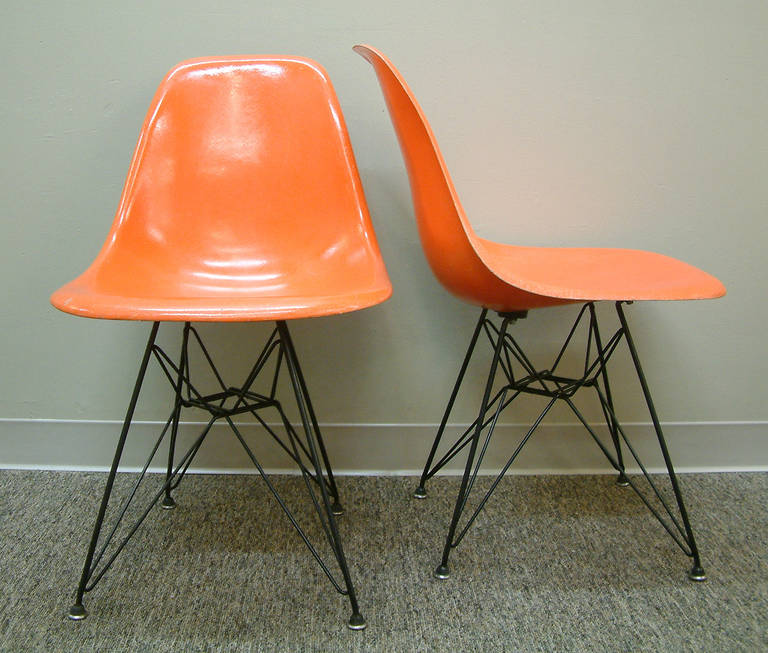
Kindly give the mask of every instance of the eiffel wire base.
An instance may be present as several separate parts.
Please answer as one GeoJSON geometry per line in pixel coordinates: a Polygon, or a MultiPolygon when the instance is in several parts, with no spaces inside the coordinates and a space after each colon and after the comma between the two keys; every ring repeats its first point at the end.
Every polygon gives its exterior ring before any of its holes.
{"type": "Polygon", "coordinates": [[[178,487],[214,424],[220,420],[226,422],[291,523],[337,592],[348,597],[353,612],[347,626],[353,630],[365,629],[366,623],[360,612],[335,518],[343,513],[338,491],[325,447],[287,325],[279,320],[242,385],[236,387],[225,384],[198,332],[189,322],[184,324],[180,359],[177,365],[156,342],[160,322],[153,323],[108,477],[73,604],[67,613],[71,620],[83,620],[88,614],[83,604],[83,596],[97,585],[156,504],[169,511],[177,505],[171,493],[178,487]],[[102,537],[102,530],[115,479],[145,374],[152,358],[157,363],[173,388],[175,396],[173,408],[132,488],[118,509],[112,526],[102,537]],[[338,579],[280,495],[244,438],[233,417],[249,413],[297,465],[341,577],[338,579]],[[168,456],[165,482],[140,512],[140,516],[120,539],[115,536],[131,505],[162,442],[168,440],[168,456]],[[197,408],[208,412],[210,419],[190,447],[180,457],[175,450],[181,412],[188,408],[197,408]],[[219,387],[214,393],[202,394],[191,380],[189,351],[191,342],[196,343],[219,387]],[[301,428],[297,429],[292,425],[276,395],[279,376],[285,362],[301,418],[301,428]],[[261,414],[268,409],[277,412],[286,435],[282,437],[267,422],[261,414]],[[253,388],[257,378],[265,376],[267,367],[272,368],[271,389],[265,393],[254,392],[253,388]]]}
{"type": "Polygon", "coordinates": [[[498,314],[502,323],[497,327],[488,317],[488,309],[482,310],[414,496],[419,499],[427,498],[426,482],[462,451],[468,450],[465,468],[440,562],[433,575],[440,580],[450,578],[449,556],[452,549],[458,546],[508,470],[548,413],[558,401],[567,405],[617,472],[617,485],[631,487],[679,547],[693,562],[687,576],[694,581],[706,580],[682,495],[658,418],[622,306],[622,302],[616,302],[615,306],[620,326],[603,345],[594,303],[584,304],[552,364],[545,369],[537,369],[509,331],[509,326],[518,319],[526,318],[526,312],[498,314]],[[674,501],[670,500],[645,467],[616,415],[606,365],[623,339],[628,347],[654,427],[665,463],[674,501]],[[520,394],[531,394],[549,399],[544,408],[521,439],[508,460],[469,516],[461,523],[471,493],[500,415],[520,394]],[[477,342],[484,333],[494,353],[478,416],[435,462],[448,420],[477,342]],[[582,388],[594,388],[612,441],[606,445],[571,399],[582,388]],[[581,376],[570,377],[558,373],[558,369],[580,326],[586,329],[586,350],[581,376]],[[628,451],[641,472],[640,476],[626,474],[623,450],[628,451]],[[503,374],[503,386],[494,392],[496,375],[503,374]]]}

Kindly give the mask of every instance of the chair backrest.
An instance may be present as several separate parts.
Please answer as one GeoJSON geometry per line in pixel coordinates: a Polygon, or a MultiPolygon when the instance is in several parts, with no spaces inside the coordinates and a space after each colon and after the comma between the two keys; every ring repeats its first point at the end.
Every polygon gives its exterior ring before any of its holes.
{"type": "Polygon", "coordinates": [[[379,252],[340,107],[326,72],[314,61],[297,57],[233,57],[188,60],[174,67],[160,84],[144,123],[111,231],[90,271],[112,291],[151,297],[173,288],[183,296],[255,293],[268,296],[355,292],[358,288],[390,287],[379,252]]]}
{"type": "Polygon", "coordinates": [[[452,293],[472,303],[477,303],[483,294],[510,294],[514,290],[494,275],[481,260],[473,246],[476,236],[465,214],[430,126],[410,89],[395,67],[382,53],[368,45],[357,45],[353,49],[372,64],[381,86],[406,165],[422,247],[435,276],[452,293]]]}

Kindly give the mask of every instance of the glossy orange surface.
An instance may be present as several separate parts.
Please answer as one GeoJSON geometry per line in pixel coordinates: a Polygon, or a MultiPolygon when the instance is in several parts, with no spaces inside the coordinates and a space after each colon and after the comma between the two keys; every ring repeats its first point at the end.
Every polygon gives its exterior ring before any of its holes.
{"type": "Polygon", "coordinates": [[[670,300],[715,298],[725,294],[725,288],[716,278],[692,266],[672,258],[650,252],[624,249],[519,247],[489,241],[476,235],[465,215],[433,133],[418,103],[399,72],[383,54],[370,46],[358,45],[354,49],[373,65],[384,95],[406,164],[422,246],[433,271],[439,280],[449,291],[468,302],[499,311],[516,311],[572,302],[599,300],[670,300]]]}
{"type": "Polygon", "coordinates": [[[326,73],[317,63],[301,57],[245,57],[204,58],[183,62],[170,71],[158,89],[145,120],[111,230],[100,253],[85,273],[53,294],[50,301],[61,310],[86,317],[135,320],[236,321],[297,318],[347,312],[380,303],[391,295],[391,287],[374,235],[341,110],[326,73]]]}

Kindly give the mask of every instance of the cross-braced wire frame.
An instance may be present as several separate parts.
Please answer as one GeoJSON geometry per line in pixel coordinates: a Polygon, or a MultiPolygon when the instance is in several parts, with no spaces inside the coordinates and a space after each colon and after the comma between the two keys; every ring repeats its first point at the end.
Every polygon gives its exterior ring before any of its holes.
{"type": "Polygon", "coordinates": [[[348,597],[353,611],[348,626],[353,629],[365,628],[365,622],[360,613],[335,518],[343,513],[336,484],[326,450],[289,331],[285,321],[278,321],[241,387],[227,386],[196,329],[188,322],[184,324],[180,357],[177,365],[156,342],[159,322],[153,324],[119,439],[88,549],[81,578],[76,591],[76,599],[69,612],[70,619],[83,619],[87,614],[82,602],[84,594],[94,589],[155,505],[160,501],[163,508],[170,509],[176,505],[171,493],[180,484],[214,424],[221,419],[227,423],[291,523],[336,590],[348,597]],[[100,537],[113,486],[144,377],[151,358],[156,361],[174,390],[173,408],[142,469],[120,507],[110,530],[100,537]],[[242,414],[250,414],[298,467],[325,537],[343,578],[338,579],[278,492],[232,418],[242,414]],[[139,517],[120,539],[115,536],[161,444],[168,438],[168,460],[164,483],[139,513],[139,517]],[[211,417],[187,451],[179,457],[176,448],[181,411],[185,408],[198,408],[207,412],[211,417]],[[192,340],[198,346],[219,387],[214,393],[203,394],[191,379],[189,347],[192,340]],[[297,429],[290,421],[276,395],[283,362],[287,368],[301,419],[301,428],[297,429]],[[257,378],[267,374],[270,369],[272,374],[269,393],[264,394],[252,391],[257,378]],[[276,412],[285,432],[283,437],[264,419],[263,412],[270,409],[276,412]]]}
{"type": "Polygon", "coordinates": [[[488,309],[482,310],[442,420],[426,462],[415,497],[426,498],[425,483],[463,450],[468,449],[466,464],[444,548],[441,562],[434,575],[446,579],[449,575],[448,562],[450,551],[461,542],[505,474],[555,403],[559,401],[567,405],[587,431],[618,474],[618,483],[632,488],[684,553],[694,561],[688,577],[699,582],[706,578],[677,479],[657,415],[622,306],[622,302],[615,302],[620,327],[603,343],[594,304],[590,302],[583,305],[555,359],[548,368],[537,369],[507,328],[516,320],[525,317],[526,313],[500,313],[501,323],[498,327],[488,318],[488,309]],[[606,366],[623,339],[628,347],[654,427],[667,471],[677,510],[641,461],[624,428],[617,418],[606,366]],[[458,528],[500,415],[521,394],[539,395],[549,400],[517,445],[510,457],[472,513],[458,528]],[[477,342],[484,332],[493,350],[493,357],[478,416],[441,457],[435,460],[449,417],[477,342]],[[571,399],[582,388],[594,388],[612,441],[606,445],[571,399]],[[583,367],[580,376],[570,377],[559,374],[558,369],[581,324],[585,324],[587,333],[583,367]],[[623,450],[625,446],[641,471],[640,475],[626,474],[623,450]],[[504,377],[502,387],[494,393],[495,379],[500,370],[504,377]]]}

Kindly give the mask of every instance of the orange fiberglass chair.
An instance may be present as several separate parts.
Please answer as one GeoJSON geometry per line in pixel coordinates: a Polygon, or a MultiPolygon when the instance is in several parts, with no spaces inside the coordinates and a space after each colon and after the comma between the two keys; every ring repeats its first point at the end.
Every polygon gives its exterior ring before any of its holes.
{"type": "Polygon", "coordinates": [[[162,499],[162,508],[174,508],[173,494],[216,420],[226,421],[295,528],[338,592],[348,596],[352,610],[349,628],[364,628],[335,520],[342,511],[339,494],[286,320],[344,313],[379,304],[391,295],[391,286],[379,252],[339,104],[326,73],[317,63],[299,57],[247,57],[204,58],[183,62],[170,71],[158,89],[143,126],[113,225],[100,253],[85,273],[53,294],[50,302],[62,311],[86,317],[153,322],[108,478],[70,616],[74,620],[87,616],[82,597],[95,586],[154,505],[162,499]],[[117,522],[101,543],[99,535],[144,376],[151,358],[156,360],[176,395],[171,413],[133,490],[117,513],[117,522]],[[236,415],[252,415],[298,466],[343,579],[336,577],[278,493],[233,420],[236,415]],[[277,324],[240,387],[225,384],[192,321],[234,322],[274,320],[277,324]],[[167,472],[163,484],[123,541],[111,540],[164,437],[168,440],[167,472]],[[175,451],[181,411],[186,408],[203,409],[211,418],[183,456],[175,451]],[[292,426],[275,392],[284,361],[302,421],[300,429],[292,426]],[[159,325],[162,321],[183,322],[178,364],[155,343],[159,325]],[[195,343],[219,385],[212,393],[202,389],[190,377],[190,348],[195,343]],[[261,415],[272,410],[284,429],[273,429],[261,415]],[[266,391],[255,391],[256,379],[266,380],[266,391]]]}
{"type": "Polygon", "coordinates": [[[359,45],[353,48],[373,65],[384,95],[406,164],[422,246],[435,276],[450,292],[482,310],[415,494],[416,498],[425,498],[425,483],[461,451],[469,448],[464,473],[436,577],[449,577],[449,552],[457,546],[524,445],[556,402],[567,404],[617,471],[619,484],[631,486],[693,563],[688,575],[693,581],[706,579],[675,473],[622,306],[637,300],[675,300],[717,298],[726,292],[722,284],[712,276],[683,262],[650,252],[619,249],[519,247],[492,242],[476,236],[465,215],[428,122],[402,76],[385,56],[371,47],[359,45]],[[629,349],[669,475],[669,487],[663,488],[649,475],[616,416],[606,365],[622,339],[629,349]],[[467,509],[467,502],[500,413],[521,393],[545,397],[547,403],[474,511],[467,509]],[[583,305],[554,362],[545,368],[537,368],[509,332],[510,324],[527,316],[528,310],[570,303],[583,305]],[[477,341],[484,331],[494,351],[477,418],[435,463],[443,433],[477,341]],[[605,444],[572,401],[574,393],[585,386],[595,389],[612,442],[605,444]],[[584,325],[586,344],[583,369],[575,377],[557,371],[567,349],[573,342],[579,323],[584,325]],[[618,329],[606,340],[601,337],[594,303],[598,301],[613,301],[618,315],[618,329]],[[626,473],[623,449],[628,449],[643,476],[626,473]],[[489,310],[498,313],[501,321],[498,327],[488,317],[489,310]],[[493,392],[498,371],[503,374],[502,387],[493,392]],[[458,529],[464,509],[472,513],[458,529]]]}

